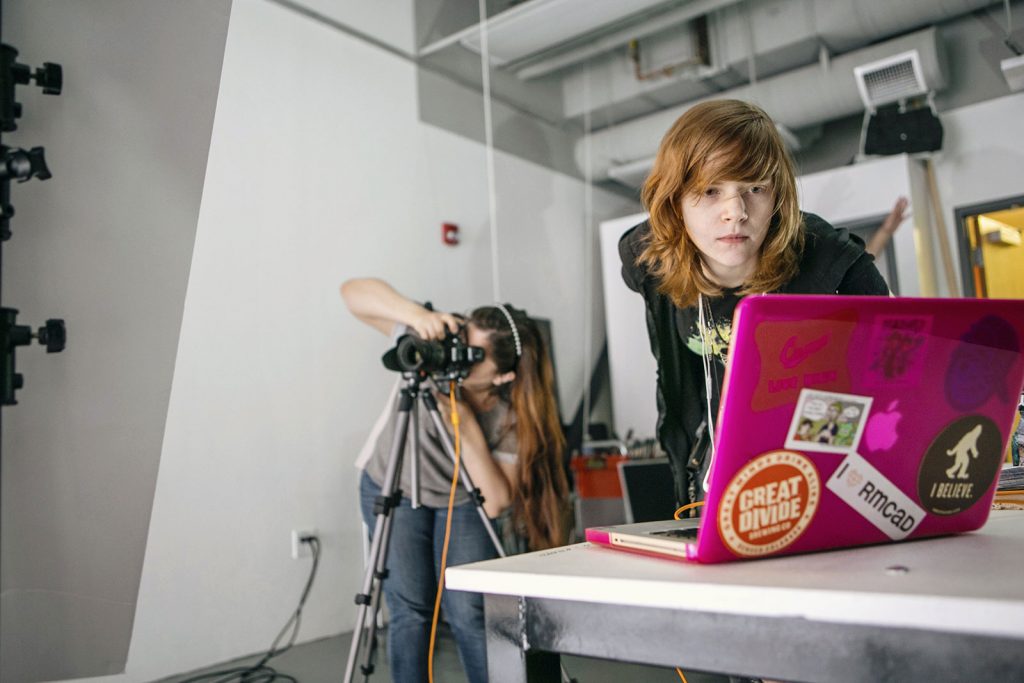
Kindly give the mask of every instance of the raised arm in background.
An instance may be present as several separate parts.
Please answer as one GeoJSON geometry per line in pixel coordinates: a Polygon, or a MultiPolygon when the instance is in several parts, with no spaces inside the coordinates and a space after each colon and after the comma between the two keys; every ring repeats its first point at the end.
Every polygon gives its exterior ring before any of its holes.
{"type": "Polygon", "coordinates": [[[872,236],[865,247],[865,251],[869,253],[876,258],[885,248],[896,230],[906,218],[905,213],[908,203],[907,198],[901,196],[897,200],[892,209],[881,225],[872,236]]]}

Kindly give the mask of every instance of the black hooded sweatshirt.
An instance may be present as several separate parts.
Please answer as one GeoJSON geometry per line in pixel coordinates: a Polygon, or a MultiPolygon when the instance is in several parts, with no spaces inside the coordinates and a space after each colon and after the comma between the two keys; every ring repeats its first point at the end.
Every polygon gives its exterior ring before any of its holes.
{"type": "MultiPolygon", "coordinates": [[[[657,435],[670,460],[678,503],[683,505],[703,498],[701,488],[692,484],[702,475],[706,439],[702,439],[705,408],[704,374],[700,357],[687,348],[678,326],[677,308],[668,296],[657,291],[658,279],[637,262],[649,238],[651,225],[646,221],[625,232],[619,242],[623,278],[627,286],[643,295],[646,305],[646,317],[651,347],[657,363],[657,402],[658,412],[657,435]]],[[[836,229],[815,214],[804,213],[805,244],[796,276],[775,292],[796,294],[888,295],[889,289],[874,265],[872,256],[865,252],[863,240],[844,229],[836,229]]]]}

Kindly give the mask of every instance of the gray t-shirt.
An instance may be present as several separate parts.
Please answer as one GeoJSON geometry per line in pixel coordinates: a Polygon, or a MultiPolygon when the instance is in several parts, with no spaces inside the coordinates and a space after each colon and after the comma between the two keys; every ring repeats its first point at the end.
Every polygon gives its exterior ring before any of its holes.
{"type": "MultiPolygon", "coordinates": [[[[413,455],[412,415],[418,416],[420,482],[420,502],[428,507],[447,508],[454,463],[445,451],[439,434],[421,398],[417,398],[410,416],[410,426],[406,440],[400,484],[404,497],[411,498],[411,471],[413,455]]],[[[506,402],[499,400],[493,409],[475,415],[492,455],[496,461],[512,464],[518,460],[515,413],[506,402]]],[[[376,484],[382,485],[385,479],[388,460],[395,439],[398,416],[397,406],[401,395],[395,394],[395,398],[382,425],[365,466],[365,471],[376,484]]],[[[456,491],[455,504],[460,505],[469,502],[469,496],[460,481],[456,491]]],[[[442,421],[447,425],[447,418],[442,412],[446,409],[439,405],[442,421]]],[[[428,382],[421,385],[421,391],[433,390],[428,382]]],[[[405,329],[396,329],[397,338],[405,329]]]]}

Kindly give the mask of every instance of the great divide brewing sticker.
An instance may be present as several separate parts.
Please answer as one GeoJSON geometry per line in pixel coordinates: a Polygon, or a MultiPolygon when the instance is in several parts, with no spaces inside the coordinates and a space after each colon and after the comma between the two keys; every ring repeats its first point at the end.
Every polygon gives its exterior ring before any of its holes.
{"type": "Polygon", "coordinates": [[[925,511],[858,453],[850,453],[845,457],[825,486],[894,541],[907,538],[925,517],[925,511]]]}
{"type": "Polygon", "coordinates": [[[747,463],[734,477],[725,490],[719,505],[718,522],[720,536],[731,551],[740,556],[755,557],[778,552],[789,546],[805,531],[816,512],[820,499],[821,485],[819,475],[812,461],[800,453],[784,450],[767,452],[747,463]]]}

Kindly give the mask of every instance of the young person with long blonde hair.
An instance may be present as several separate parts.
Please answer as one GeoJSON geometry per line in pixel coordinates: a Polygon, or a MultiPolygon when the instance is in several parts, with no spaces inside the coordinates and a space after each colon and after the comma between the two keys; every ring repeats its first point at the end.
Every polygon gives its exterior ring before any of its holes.
{"type": "MultiPolygon", "coordinates": [[[[483,508],[489,517],[499,519],[506,552],[551,548],[566,543],[568,490],[563,461],[564,439],[555,401],[553,370],[547,348],[536,324],[523,311],[505,303],[476,308],[465,320],[448,312],[432,311],[400,294],[381,279],[363,278],[346,281],[340,291],[349,310],[360,320],[394,339],[407,332],[428,340],[440,340],[448,333],[462,334],[469,345],[484,348],[484,359],[474,365],[462,384],[462,398],[457,407],[460,418],[461,461],[484,498],[483,508]]],[[[407,440],[400,481],[403,498],[392,513],[387,578],[382,585],[389,610],[388,651],[392,679],[398,683],[426,681],[430,630],[454,466],[432,421],[417,401],[419,454],[412,453],[412,439],[407,440]],[[413,509],[410,502],[411,460],[419,457],[421,508],[413,509]]],[[[482,595],[444,591],[441,604],[453,632],[462,664],[471,683],[487,681],[487,670],[482,595]]],[[[447,566],[495,558],[498,554],[468,494],[460,486],[453,510],[447,566]]],[[[372,536],[375,519],[373,504],[381,490],[397,420],[397,407],[392,401],[357,464],[363,469],[360,488],[362,513],[372,536]]],[[[451,432],[449,396],[435,395],[451,432]]]]}
{"type": "Polygon", "coordinates": [[[641,196],[650,219],[624,233],[619,245],[625,283],[645,298],[651,347],[658,365],[658,436],[670,458],[680,505],[703,499],[702,478],[706,467],[707,415],[715,416],[735,306],[744,295],[759,293],[798,293],[886,295],[889,291],[861,240],[844,229],[836,229],[817,216],[799,211],[793,163],[773,122],[761,108],[739,100],[715,100],[699,103],[685,112],[664,136],[641,196]]]}

